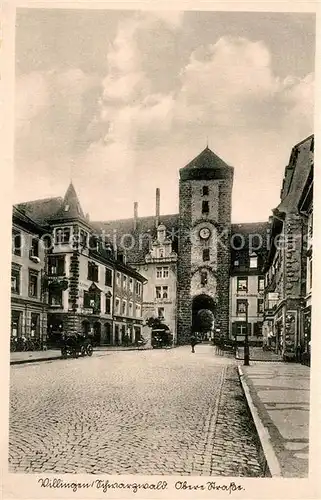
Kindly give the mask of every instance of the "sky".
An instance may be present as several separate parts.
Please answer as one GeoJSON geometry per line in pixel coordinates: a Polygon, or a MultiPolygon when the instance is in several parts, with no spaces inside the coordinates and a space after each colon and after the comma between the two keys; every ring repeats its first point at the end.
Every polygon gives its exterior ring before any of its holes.
{"type": "Polygon", "coordinates": [[[162,214],[178,212],[179,170],[200,153],[207,145],[227,163],[234,167],[232,222],[264,221],[268,219],[272,209],[278,205],[283,174],[294,145],[313,133],[315,18],[313,14],[282,13],[208,12],[201,11],[179,12],[37,9],[17,10],[16,29],[15,147],[15,169],[14,202],[64,195],[72,178],[84,212],[89,213],[91,221],[133,217],[133,202],[138,201],[138,214],[142,216],[155,214],[155,190],[160,187],[162,214]]]}

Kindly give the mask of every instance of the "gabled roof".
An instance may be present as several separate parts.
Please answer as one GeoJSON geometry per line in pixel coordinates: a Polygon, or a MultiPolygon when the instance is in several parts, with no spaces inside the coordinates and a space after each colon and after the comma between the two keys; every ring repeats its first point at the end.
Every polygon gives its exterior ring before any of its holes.
{"type": "Polygon", "coordinates": [[[39,224],[50,224],[58,221],[61,222],[73,220],[81,220],[89,227],[88,221],[86,219],[73,184],[71,181],[64,197],[56,197],[34,200],[18,204],[16,207],[39,224]]]}
{"type": "MultiPolygon", "coordinates": [[[[116,243],[120,250],[126,250],[127,262],[133,264],[145,262],[145,257],[149,250],[149,244],[157,235],[155,220],[155,216],[148,216],[146,217],[139,217],[134,228],[134,218],[114,220],[90,222],[99,235],[103,230],[106,237],[116,243]]],[[[169,215],[161,215],[159,218],[159,224],[165,224],[169,236],[173,235],[172,239],[177,238],[178,224],[179,214],[171,214],[169,215]]]]}
{"type": "Polygon", "coordinates": [[[26,215],[31,218],[35,221],[40,224],[44,224],[50,220],[57,212],[61,207],[63,200],[61,197],[54,197],[48,198],[35,200],[17,204],[16,207],[26,215]]]}
{"type": "Polygon", "coordinates": [[[247,223],[231,224],[231,254],[232,258],[243,253],[247,254],[251,248],[256,254],[265,254],[267,249],[267,243],[270,225],[270,222],[256,222],[252,223],[247,223]]]}
{"type": "Polygon", "coordinates": [[[286,190],[283,195],[282,200],[277,207],[277,211],[286,213],[291,212],[297,212],[298,208],[298,204],[301,197],[303,188],[307,184],[313,162],[313,151],[312,151],[314,136],[312,135],[299,143],[292,149],[291,158],[293,157],[293,152],[295,152],[294,158],[291,164],[291,177],[286,185],[286,190]]]}
{"type": "Polygon", "coordinates": [[[13,222],[14,223],[27,229],[35,233],[35,234],[42,235],[46,233],[46,229],[42,226],[26,215],[24,211],[21,211],[18,207],[14,205],[13,208],[12,216],[13,222]]]}

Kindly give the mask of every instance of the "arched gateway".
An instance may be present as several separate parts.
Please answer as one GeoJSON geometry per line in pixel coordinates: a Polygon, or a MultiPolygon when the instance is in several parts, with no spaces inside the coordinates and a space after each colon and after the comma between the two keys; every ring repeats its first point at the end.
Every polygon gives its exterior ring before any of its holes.
{"type": "Polygon", "coordinates": [[[192,305],[192,328],[193,332],[198,332],[205,338],[211,339],[211,332],[213,331],[215,319],[216,306],[215,302],[213,298],[205,294],[201,294],[193,298],[192,305]]]}

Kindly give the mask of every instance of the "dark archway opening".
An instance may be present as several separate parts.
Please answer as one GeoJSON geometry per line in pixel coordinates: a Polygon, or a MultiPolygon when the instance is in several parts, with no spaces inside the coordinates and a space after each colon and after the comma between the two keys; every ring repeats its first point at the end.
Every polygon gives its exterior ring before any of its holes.
{"type": "Polygon", "coordinates": [[[84,320],[81,325],[82,329],[82,334],[86,336],[88,336],[90,333],[90,322],[88,320],[84,320]]]}
{"type": "Polygon", "coordinates": [[[95,346],[99,346],[101,342],[101,323],[99,322],[95,322],[93,326],[94,334],[93,339],[93,343],[95,346]]]}
{"type": "Polygon", "coordinates": [[[193,299],[192,308],[192,331],[201,334],[202,338],[205,339],[210,340],[214,325],[215,315],[215,308],[216,306],[214,300],[208,295],[203,294],[197,296],[193,299]]]}
{"type": "Polygon", "coordinates": [[[105,332],[105,342],[107,345],[111,345],[112,341],[111,330],[111,324],[107,322],[104,326],[105,332]]]}

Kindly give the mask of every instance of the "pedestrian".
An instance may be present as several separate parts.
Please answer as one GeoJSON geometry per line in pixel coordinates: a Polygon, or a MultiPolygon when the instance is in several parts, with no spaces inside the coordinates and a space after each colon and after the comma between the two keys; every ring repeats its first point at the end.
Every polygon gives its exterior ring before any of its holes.
{"type": "Polygon", "coordinates": [[[192,331],[190,338],[190,342],[192,349],[191,353],[195,353],[195,346],[197,343],[197,334],[193,332],[192,331]]]}

